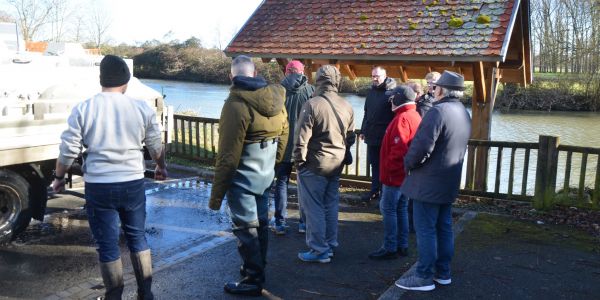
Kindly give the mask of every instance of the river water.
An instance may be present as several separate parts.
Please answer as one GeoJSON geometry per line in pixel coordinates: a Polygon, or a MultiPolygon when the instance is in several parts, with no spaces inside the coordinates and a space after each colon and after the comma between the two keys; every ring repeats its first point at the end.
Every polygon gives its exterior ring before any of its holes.
{"type": "MultiPolygon", "coordinates": [[[[508,113],[494,112],[492,120],[492,141],[538,142],[539,135],[550,135],[559,136],[561,144],[591,147],[600,147],[600,113],[584,112],[528,112],[512,112],[508,113]]],[[[212,84],[143,79],[144,83],[165,95],[167,104],[173,106],[176,112],[193,112],[202,117],[219,118],[223,103],[228,94],[229,86],[212,84]]],[[[359,128],[363,117],[364,97],[351,94],[342,95],[352,104],[355,114],[355,123],[359,128]]],[[[595,172],[597,163],[597,155],[591,155],[587,167],[586,185],[593,186],[595,172]]],[[[579,167],[574,154],[573,173],[571,177],[571,186],[578,182],[579,167]]],[[[533,189],[535,173],[530,171],[528,183],[528,193],[531,193],[533,189]]],[[[516,174],[520,174],[518,163],[524,155],[517,153],[516,174]]],[[[515,178],[515,193],[520,190],[519,178],[515,178]]],[[[508,172],[503,170],[502,178],[504,183],[508,181],[508,172]]],[[[488,180],[490,188],[494,181],[493,175],[488,180]]],[[[495,161],[496,154],[492,150],[490,158],[495,161]]],[[[562,183],[564,175],[559,174],[558,182],[562,183]]],[[[535,165],[535,155],[533,155],[530,164],[535,165]]],[[[508,164],[510,160],[504,157],[503,164],[508,164]]],[[[495,165],[490,168],[490,173],[495,172],[495,165]]],[[[506,183],[500,189],[506,191],[506,183]]]]}

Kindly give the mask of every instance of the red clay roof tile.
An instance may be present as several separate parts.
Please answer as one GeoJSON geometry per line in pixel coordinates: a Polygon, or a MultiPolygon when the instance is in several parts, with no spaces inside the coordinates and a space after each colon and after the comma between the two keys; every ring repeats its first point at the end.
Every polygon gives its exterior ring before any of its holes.
{"type": "Polygon", "coordinates": [[[379,57],[394,56],[405,56],[418,58],[425,56],[449,56],[453,60],[467,59],[475,57],[492,57],[499,60],[516,0],[405,0],[401,1],[385,0],[297,0],[293,1],[273,0],[265,0],[224,51],[229,54],[250,53],[257,56],[282,55],[290,57],[298,56],[311,57],[342,55],[379,57]],[[487,15],[491,21],[486,24],[479,24],[476,19],[480,15],[487,15]],[[451,17],[461,18],[463,24],[457,27],[450,21],[451,17]]]}

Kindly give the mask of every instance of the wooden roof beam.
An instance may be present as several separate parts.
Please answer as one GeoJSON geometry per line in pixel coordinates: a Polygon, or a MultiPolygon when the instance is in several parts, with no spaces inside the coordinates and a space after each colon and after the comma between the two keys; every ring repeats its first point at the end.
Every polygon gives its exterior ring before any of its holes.
{"type": "Polygon", "coordinates": [[[340,66],[342,66],[342,70],[341,71],[347,75],[348,75],[349,79],[353,81],[357,78],[356,74],[351,65],[345,64],[344,64],[340,66]]]}
{"type": "Polygon", "coordinates": [[[399,70],[400,76],[400,80],[404,83],[408,82],[409,78],[407,73],[405,69],[401,64],[398,68],[399,70]]]}
{"type": "Polygon", "coordinates": [[[484,67],[482,62],[478,62],[473,64],[473,76],[474,80],[473,87],[473,102],[481,103],[485,103],[487,98],[486,89],[486,85],[484,71],[484,67]]]}
{"type": "Polygon", "coordinates": [[[310,59],[304,59],[303,62],[305,66],[305,75],[307,76],[308,80],[310,83],[314,83],[313,76],[313,69],[314,69],[313,65],[313,61],[310,59]]]}
{"type": "Polygon", "coordinates": [[[277,58],[276,61],[280,67],[280,69],[285,75],[285,69],[290,60],[287,59],[277,58]]]}
{"type": "MultiPolygon", "coordinates": [[[[394,66],[413,67],[436,68],[436,69],[443,68],[459,68],[457,67],[470,68],[474,62],[458,62],[436,61],[388,61],[358,60],[339,60],[338,63],[342,64],[357,65],[361,65],[372,66],[377,65],[385,67],[394,66]]],[[[494,66],[496,62],[480,62],[487,66],[494,66]]]]}

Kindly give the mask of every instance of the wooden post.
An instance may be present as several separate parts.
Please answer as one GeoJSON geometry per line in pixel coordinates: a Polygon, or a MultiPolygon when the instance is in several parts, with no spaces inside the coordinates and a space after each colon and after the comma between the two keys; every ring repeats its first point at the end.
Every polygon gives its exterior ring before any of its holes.
{"type": "MultiPolygon", "coordinates": [[[[473,64],[473,76],[474,80],[472,106],[472,128],[471,139],[490,140],[491,130],[491,120],[495,97],[500,77],[499,73],[498,64],[494,67],[484,66],[483,62],[477,62],[473,64]]],[[[478,147],[475,154],[474,173],[474,190],[483,191],[487,191],[487,179],[488,167],[489,147],[478,147]]]]}
{"type": "Polygon", "coordinates": [[[554,201],[554,197],[555,193],[558,161],[558,152],[559,138],[552,136],[539,136],[539,145],[537,161],[535,187],[535,192],[533,202],[535,209],[547,209],[551,207],[554,201]]]}

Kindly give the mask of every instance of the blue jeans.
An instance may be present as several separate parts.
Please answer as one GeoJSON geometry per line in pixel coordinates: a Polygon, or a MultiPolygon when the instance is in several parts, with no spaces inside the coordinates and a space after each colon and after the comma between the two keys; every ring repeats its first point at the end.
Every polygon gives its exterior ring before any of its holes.
{"type": "Polygon", "coordinates": [[[299,189],[301,194],[300,201],[305,214],[306,228],[306,242],[309,247],[320,254],[324,253],[338,246],[337,234],[339,203],[339,175],[327,177],[319,175],[303,167],[298,173],[300,180],[299,189]]]}
{"type": "Polygon", "coordinates": [[[435,273],[442,278],[450,278],[450,265],[454,252],[454,240],[452,226],[452,204],[436,204],[423,202],[413,199],[413,205],[414,223],[417,239],[417,245],[419,256],[416,270],[419,277],[427,279],[432,278],[435,273]]]}
{"type": "Polygon", "coordinates": [[[380,170],[380,153],[381,145],[367,145],[367,160],[371,167],[371,192],[370,190],[371,195],[378,193],[380,191],[381,185],[379,176],[380,170]]]}
{"type": "Polygon", "coordinates": [[[275,193],[275,197],[274,201],[275,207],[275,221],[278,226],[285,222],[287,215],[287,209],[288,187],[289,180],[292,169],[292,162],[281,162],[276,170],[275,193]]]}
{"type": "Polygon", "coordinates": [[[117,183],[85,183],[85,193],[86,207],[90,228],[97,245],[100,262],[111,262],[120,258],[119,241],[119,222],[124,232],[127,245],[132,254],[149,249],[145,236],[146,202],[144,179],[132,181],[117,183]]]}
{"type": "Polygon", "coordinates": [[[301,204],[301,191],[300,184],[301,179],[299,173],[300,173],[297,169],[296,183],[297,181],[297,194],[298,204],[299,220],[299,224],[305,224],[306,220],[305,214],[303,208],[301,204]]]}
{"type": "Polygon", "coordinates": [[[407,210],[408,198],[400,192],[400,187],[388,186],[384,184],[382,188],[382,193],[380,203],[380,210],[383,218],[384,230],[384,242],[383,246],[387,251],[394,252],[399,248],[408,248],[408,217],[407,210]]]}

